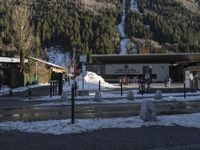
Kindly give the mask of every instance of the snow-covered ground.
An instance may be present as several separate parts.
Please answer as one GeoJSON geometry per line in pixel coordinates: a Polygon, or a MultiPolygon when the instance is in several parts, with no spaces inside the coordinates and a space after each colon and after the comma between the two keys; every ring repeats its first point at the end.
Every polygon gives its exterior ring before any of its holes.
{"type": "Polygon", "coordinates": [[[3,85],[1,88],[0,93],[0,95],[4,93],[8,93],[6,92],[10,91],[10,89],[7,85],[3,85]]]}
{"type": "MultiPolygon", "coordinates": [[[[155,100],[152,98],[137,99],[133,101],[129,100],[125,97],[121,97],[120,99],[120,97],[117,99],[111,99],[113,97],[108,97],[106,98],[111,98],[109,99],[105,99],[101,102],[94,101],[94,97],[90,99],[89,99],[86,97],[82,99],[79,98],[81,97],[77,97],[75,102],[77,106],[78,105],[93,104],[121,104],[125,103],[123,104],[132,103],[140,103],[144,100],[147,99],[153,101],[160,102],[158,101],[162,102],[167,101],[176,102],[180,101],[178,102],[189,102],[200,101],[199,95],[198,97],[195,96],[191,97],[191,96],[185,99],[182,97],[168,97],[164,98],[161,100],[155,100]]],[[[57,101],[59,102],[55,102],[40,104],[35,105],[38,106],[56,106],[71,105],[71,101],[61,102],[57,101]]]]}
{"type": "MultiPolygon", "coordinates": [[[[163,94],[163,99],[159,100],[154,100],[154,94],[146,94],[142,96],[141,94],[137,94],[137,91],[134,91],[134,94],[135,100],[133,101],[127,99],[127,91],[125,92],[124,93],[122,97],[120,93],[116,93],[112,91],[110,93],[106,92],[102,92],[103,101],[101,102],[94,101],[95,93],[93,92],[90,93],[89,96],[77,96],[75,99],[75,104],[78,105],[101,104],[124,104],[137,103],[141,103],[142,101],[147,99],[152,101],[159,102],[191,102],[200,101],[200,93],[188,93],[189,97],[188,95],[184,100],[183,93],[163,94]]],[[[45,103],[34,105],[37,106],[67,106],[71,105],[71,101],[61,101],[60,102],[61,98],[60,96],[56,96],[52,98],[49,98],[49,96],[46,96],[36,99],[40,101],[44,101],[46,100],[50,102],[46,103],[45,101],[45,103]]],[[[70,96],[70,94],[68,98],[72,97],[70,96]]]]}
{"type": "MultiPolygon", "coordinates": [[[[99,80],[101,84],[101,88],[117,88],[117,86],[115,86],[106,82],[105,81],[101,76],[99,76],[95,73],[87,71],[86,76],[84,78],[84,89],[87,90],[98,90],[99,86],[99,80]]],[[[82,90],[82,77],[83,77],[81,73],[79,76],[77,76],[75,80],[76,80],[77,84],[78,90],[82,90]]],[[[65,83],[63,89],[65,91],[71,91],[71,85],[73,84],[65,83]]]]}
{"type": "Polygon", "coordinates": [[[75,124],[71,124],[69,119],[65,120],[51,120],[47,121],[29,122],[23,122],[19,121],[15,122],[1,122],[0,125],[0,130],[16,130],[24,132],[34,133],[53,134],[59,135],[61,134],[78,133],[85,132],[93,130],[97,130],[105,128],[138,128],[144,126],[172,126],[177,125],[185,127],[191,127],[200,128],[200,113],[196,113],[192,114],[177,115],[167,116],[158,116],[158,121],[156,122],[144,122],[138,117],[123,118],[101,119],[79,119],[75,120],[75,124]]]}
{"type": "Polygon", "coordinates": [[[70,63],[70,54],[66,52],[61,52],[61,49],[56,49],[58,48],[51,47],[48,51],[48,55],[49,61],[50,63],[54,63],[55,64],[63,67],[67,67],[70,63]]]}
{"type": "Polygon", "coordinates": [[[3,90],[0,90],[0,95],[7,94],[10,92],[11,89],[13,93],[21,92],[25,91],[29,89],[39,87],[46,86],[49,84],[34,84],[36,85],[31,85],[22,87],[14,88],[12,89],[6,86],[1,89],[3,90]]]}

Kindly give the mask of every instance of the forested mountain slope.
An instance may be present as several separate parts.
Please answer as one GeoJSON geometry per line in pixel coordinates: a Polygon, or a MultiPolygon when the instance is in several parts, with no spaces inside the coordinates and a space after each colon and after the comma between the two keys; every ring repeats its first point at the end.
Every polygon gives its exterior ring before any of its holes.
{"type": "Polygon", "coordinates": [[[33,42],[32,53],[38,53],[39,49],[56,45],[61,45],[64,49],[69,50],[75,50],[80,53],[95,54],[99,54],[114,53],[118,47],[119,43],[119,39],[118,32],[116,26],[118,23],[118,18],[121,12],[121,8],[120,1],[116,0],[49,0],[9,0],[0,0],[0,52],[7,51],[12,50],[12,52],[17,49],[17,45],[13,28],[13,21],[12,17],[15,6],[25,7],[26,6],[28,7],[30,14],[30,25],[32,30],[31,36],[33,36],[32,40],[33,42]]]}
{"type": "Polygon", "coordinates": [[[200,0],[177,0],[175,1],[179,2],[188,9],[192,11],[194,13],[199,13],[200,15],[200,6],[199,8],[200,4],[200,0]]]}
{"type": "MultiPolygon", "coordinates": [[[[101,54],[118,53],[120,48],[120,39],[117,26],[121,21],[122,8],[121,4],[122,0],[0,0],[0,55],[13,55],[19,53],[19,45],[17,42],[14,27],[15,20],[13,20],[13,14],[16,7],[28,7],[30,15],[29,20],[29,24],[31,28],[31,50],[29,54],[39,56],[42,50],[49,47],[57,45],[61,46],[67,51],[71,51],[75,50],[79,53],[92,54],[101,54]]],[[[130,10],[130,4],[131,0],[126,0],[125,30],[127,38],[139,48],[148,47],[152,53],[159,52],[200,52],[200,15],[199,11],[200,0],[137,0],[139,12],[130,10]]],[[[128,48],[131,45],[127,45],[128,48]]]]}
{"type": "MultiPolygon", "coordinates": [[[[126,32],[129,38],[135,37],[146,40],[146,47],[149,47],[151,52],[200,52],[200,14],[196,13],[191,10],[187,8],[181,3],[177,0],[137,0],[140,12],[139,13],[135,12],[128,11],[126,22],[126,32]],[[151,42],[152,40],[160,43],[161,47],[157,47],[151,42]]],[[[196,4],[197,6],[200,0],[196,0],[196,4]]],[[[131,39],[134,41],[135,39],[131,39]]]]}

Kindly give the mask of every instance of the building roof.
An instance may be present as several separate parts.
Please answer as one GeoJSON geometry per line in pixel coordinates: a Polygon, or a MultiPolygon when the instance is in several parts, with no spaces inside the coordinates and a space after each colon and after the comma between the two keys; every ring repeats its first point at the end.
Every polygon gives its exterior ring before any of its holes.
{"type": "Polygon", "coordinates": [[[65,68],[64,68],[61,66],[51,63],[48,62],[41,59],[36,58],[32,57],[30,57],[30,59],[43,63],[47,65],[51,66],[54,72],[65,72],[65,68]]]}
{"type": "MultiPolygon", "coordinates": [[[[0,63],[20,63],[20,58],[16,58],[4,57],[0,57],[0,63]]],[[[28,61],[28,59],[25,59],[25,63],[29,62],[28,61]]]]}
{"type": "Polygon", "coordinates": [[[113,64],[130,63],[165,63],[176,64],[181,63],[196,62],[200,62],[200,53],[169,53],[167,54],[143,54],[119,55],[115,54],[107,55],[91,55],[92,63],[113,64]]]}

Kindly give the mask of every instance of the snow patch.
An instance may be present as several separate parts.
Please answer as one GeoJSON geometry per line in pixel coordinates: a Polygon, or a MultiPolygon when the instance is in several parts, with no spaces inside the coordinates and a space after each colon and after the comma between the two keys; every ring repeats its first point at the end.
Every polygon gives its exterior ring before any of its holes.
{"type": "Polygon", "coordinates": [[[21,87],[16,88],[12,89],[7,86],[3,86],[2,90],[0,90],[0,95],[7,94],[10,92],[11,89],[13,93],[23,92],[28,90],[29,89],[39,87],[46,86],[49,84],[34,84],[36,85],[32,85],[21,87]]]}
{"type": "Polygon", "coordinates": [[[29,122],[24,122],[20,121],[14,122],[1,122],[0,125],[0,130],[16,130],[24,132],[33,133],[53,134],[57,135],[73,133],[78,133],[85,132],[93,130],[97,130],[105,128],[138,128],[144,126],[170,126],[179,125],[185,127],[191,127],[200,128],[200,113],[196,113],[192,114],[177,115],[167,116],[160,116],[158,117],[158,121],[154,122],[144,122],[138,117],[123,118],[101,119],[76,119],[75,124],[71,124],[69,119],[65,120],[51,120],[47,121],[29,122]]]}
{"type": "Polygon", "coordinates": [[[137,2],[137,0],[131,0],[131,10],[135,12],[137,12],[135,11],[139,12],[137,2]]]}
{"type": "Polygon", "coordinates": [[[3,85],[1,88],[0,93],[0,95],[6,93],[10,91],[10,89],[7,85],[3,85]]]}
{"type": "Polygon", "coordinates": [[[66,52],[61,52],[61,49],[52,47],[48,50],[48,54],[49,62],[63,67],[67,67],[70,63],[70,54],[66,52]]]}

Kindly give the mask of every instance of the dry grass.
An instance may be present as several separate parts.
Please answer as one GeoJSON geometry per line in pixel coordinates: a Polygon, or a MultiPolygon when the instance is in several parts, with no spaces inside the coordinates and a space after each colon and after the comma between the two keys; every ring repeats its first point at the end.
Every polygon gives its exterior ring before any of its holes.
{"type": "Polygon", "coordinates": [[[194,13],[196,13],[200,14],[200,9],[198,5],[192,2],[192,0],[175,0],[178,2],[182,4],[183,4],[184,7],[190,10],[194,13]]]}
{"type": "MultiPolygon", "coordinates": [[[[145,41],[146,43],[145,39],[137,38],[133,38],[133,42],[138,43],[138,45],[141,45],[139,46],[144,47],[145,45],[145,41]]],[[[159,42],[152,40],[148,39],[148,43],[149,41],[151,45],[156,48],[161,48],[162,47],[159,43],[159,42]]]]}

